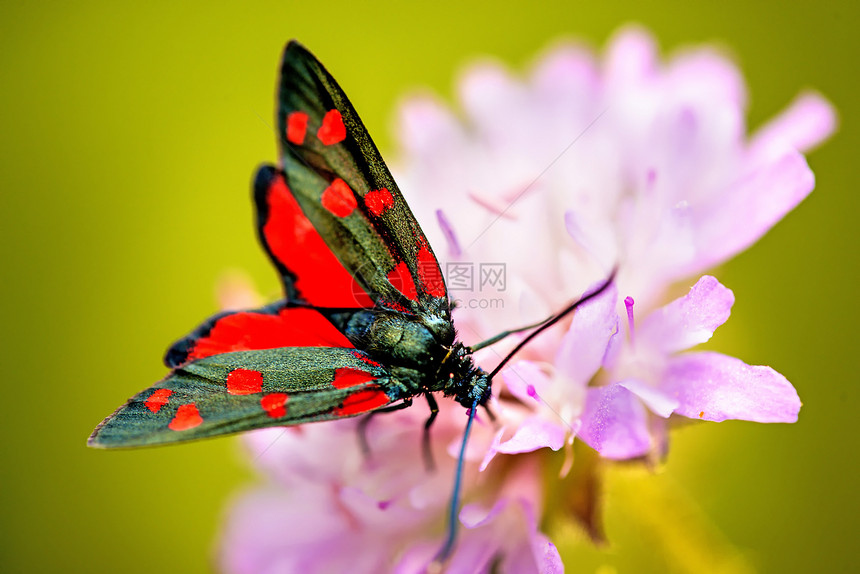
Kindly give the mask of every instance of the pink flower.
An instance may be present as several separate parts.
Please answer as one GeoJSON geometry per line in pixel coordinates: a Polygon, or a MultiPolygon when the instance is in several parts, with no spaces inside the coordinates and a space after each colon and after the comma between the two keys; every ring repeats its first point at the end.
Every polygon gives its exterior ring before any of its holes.
{"type": "MultiPolygon", "coordinates": [[[[460,537],[445,572],[528,572],[563,572],[556,546],[537,528],[545,514],[543,482],[547,450],[562,450],[577,437],[609,459],[665,454],[667,423],[679,417],[716,421],[734,418],[764,422],[794,422],[801,404],[791,384],[775,371],[712,352],[687,350],[707,341],[729,315],[735,296],[713,277],[698,275],[749,246],[812,191],[814,179],[801,153],[829,136],[836,122],[830,106],[817,95],[803,95],[785,112],[748,139],[744,122],[745,89],[735,66],[711,50],[690,51],[661,64],[649,35],[635,29],[616,36],[601,62],[588,50],[571,46],[554,50],[536,64],[527,80],[520,80],[496,63],[471,68],[458,85],[463,120],[432,97],[413,97],[402,106],[400,117],[402,151],[395,175],[445,269],[450,294],[460,302],[454,317],[461,339],[470,344],[551,315],[618,268],[616,282],[600,296],[528,345],[495,379],[492,423],[482,413],[468,445],[460,537]],[[686,295],[668,302],[680,281],[694,284],[686,295]]],[[[419,439],[427,411],[419,406],[374,418],[369,426],[370,460],[359,451],[354,420],[253,433],[245,440],[268,483],[243,494],[232,506],[221,546],[221,564],[228,573],[299,572],[424,572],[440,547],[457,452],[466,420],[461,406],[445,401],[432,433],[437,472],[424,471],[419,439]]],[[[517,335],[475,354],[481,366],[490,371],[517,341],[517,335]]]]}
{"type": "MultiPolygon", "coordinates": [[[[439,549],[448,506],[451,482],[466,419],[461,406],[446,401],[433,428],[434,455],[439,467],[432,473],[426,472],[419,447],[426,411],[417,407],[375,418],[368,427],[372,457],[366,460],[358,447],[355,420],[281,429],[268,429],[249,434],[246,442],[254,456],[255,465],[270,477],[268,485],[245,492],[233,505],[221,547],[221,564],[227,573],[333,572],[418,574],[426,571],[439,549]]],[[[560,572],[560,559],[554,545],[535,528],[542,501],[536,458],[522,463],[502,480],[491,475],[477,476],[477,464],[493,433],[489,424],[476,424],[467,455],[470,462],[464,485],[471,502],[460,511],[461,527],[457,548],[445,572],[468,574],[484,571],[497,558],[513,572],[560,572]]]]}
{"type": "MultiPolygon", "coordinates": [[[[455,312],[455,321],[466,342],[480,341],[506,329],[546,317],[618,266],[615,288],[575,315],[568,329],[547,333],[519,355],[521,360],[501,373],[506,387],[518,400],[512,420],[500,430],[483,466],[497,453],[519,453],[546,447],[556,450],[576,435],[610,459],[663,453],[666,418],[673,414],[716,421],[734,418],[764,422],[794,422],[801,403],[785,378],[768,367],[753,367],[716,353],[677,354],[707,340],[728,317],[734,295],[711,277],[702,277],[686,297],[660,307],[679,280],[696,276],[752,244],[811,191],[815,180],[801,153],[829,136],[836,120],[829,104],[816,94],[803,94],[781,115],[748,139],[744,122],[745,92],[736,66],[710,49],[687,52],[661,65],[651,36],[636,29],[619,33],[600,62],[586,49],[570,46],[554,50],[536,64],[527,82],[518,80],[499,64],[485,63],[466,72],[458,88],[464,121],[430,96],[414,98],[403,105],[399,122],[404,151],[397,177],[438,254],[449,262],[506,262],[507,290],[491,294],[503,302],[491,314],[466,304],[455,312]],[[622,299],[634,300],[632,324],[622,299]]],[[[494,365],[510,346],[503,343],[479,354],[485,367],[494,365]]]]}

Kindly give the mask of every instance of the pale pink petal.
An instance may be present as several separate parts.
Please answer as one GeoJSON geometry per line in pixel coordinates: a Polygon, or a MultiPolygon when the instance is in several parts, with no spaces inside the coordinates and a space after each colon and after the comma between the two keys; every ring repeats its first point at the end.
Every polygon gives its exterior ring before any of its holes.
{"type": "Polygon", "coordinates": [[[456,550],[445,567],[444,572],[452,574],[471,574],[488,571],[488,567],[494,557],[498,552],[503,542],[492,528],[482,528],[475,530],[461,529],[461,533],[457,542],[456,550]]]}
{"type": "Polygon", "coordinates": [[[575,384],[584,385],[589,381],[603,364],[610,340],[617,331],[617,313],[615,309],[617,297],[617,290],[613,283],[601,295],[587,302],[576,311],[569,330],[565,335],[556,355],[556,368],[575,384]]]}
{"type": "Polygon", "coordinates": [[[467,529],[473,529],[485,525],[494,519],[506,509],[509,504],[509,499],[502,498],[497,500],[493,506],[489,507],[479,504],[474,503],[464,505],[459,514],[460,521],[467,529]]]}
{"type": "Polygon", "coordinates": [[[658,68],[656,43],[651,35],[642,28],[629,27],[617,33],[610,42],[605,59],[604,67],[605,81],[612,89],[639,83],[655,74],[658,68]]]}
{"type": "Polygon", "coordinates": [[[543,533],[539,531],[534,506],[525,500],[521,498],[521,507],[526,519],[527,528],[530,535],[528,541],[531,551],[532,562],[526,560],[527,553],[523,551],[509,553],[509,560],[505,563],[511,565],[509,569],[504,571],[515,573],[532,571],[531,569],[536,567],[535,572],[542,574],[562,574],[565,570],[557,548],[543,533]],[[521,556],[522,562],[516,559],[521,556]]]}
{"type": "Polygon", "coordinates": [[[640,380],[634,379],[628,379],[617,383],[621,386],[625,388],[634,394],[653,412],[664,418],[669,417],[679,405],[678,401],[657,389],[651,385],[640,380]]]}
{"type": "MultiPolygon", "coordinates": [[[[498,552],[502,542],[492,529],[480,529],[476,530],[460,529],[455,550],[453,554],[446,563],[443,571],[447,574],[470,574],[487,571],[487,566],[498,552]]],[[[426,574],[434,570],[430,568],[442,544],[442,536],[438,536],[433,542],[422,542],[409,547],[392,570],[396,574],[426,574]]],[[[387,568],[379,571],[386,572],[387,568]]]]}
{"type": "Polygon", "coordinates": [[[541,404],[540,397],[552,387],[553,382],[541,369],[538,365],[531,361],[521,360],[505,368],[501,373],[506,387],[513,395],[529,407],[541,404]]]}
{"type": "Polygon", "coordinates": [[[439,550],[439,542],[426,540],[412,544],[403,554],[392,569],[392,574],[427,574],[429,565],[433,562],[434,557],[439,550]]]}
{"type": "Polygon", "coordinates": [[[583,47],[572,45],[567,45],[554,49],[538,61],[532,74],[532,82],[542,97],[575,106],[582,101],[589,101],[599,86],[599,78],[597,66],[593,52],[583,47]]]}
{"type": "Polygon", "coordinates": [[[526,544],[518,538],[516,547],[506,543],[507,552],[503,555],[498,571],[503,573],[522,574],[563,574],[564,568],[558,550],[548,537],[535,530],[526,544]]]}
{"type": "Polygon", "coordinates": [[[437,147],[440,141],[447,141],[451,143],[464,143],[464,134],[462,128],[448,108],[431,96],[421,95],[415,95],[403,101],[399,107],[398,112],[397,124],[399,131],[400,141],[409,153],[430,153],[430,157],[439,151],[437,147]]]}
{"type": "Polygon", "coordinates": [[[630,391],[618,384],[613,384],[605,387],[589,388],[584,412],[582,416],[582,427],[578,434],[580,438],[604,457],[612,459],[626,459],[644,455],[652,447],[647,425],[647,414],[640,400],[630,391]]]}
{"type": "Polygon", "coordinates": [[[304,487],[300,495],[280,489],[261,489],[241,497],[230,511],[231,517],[222,536],[220,565],[227,574],[274,574],[278,572],[342,571],[372,574],[385,568],[387,550],[374,548],[365,536],[353,537],[348,518],[338,509],[335,498],[331,497],[327,488],[304,487]],[[335,553],[325,550],[335,542],[340,552],[335,553]],[[302,528],[296,528],[296,520],[302,520],[302,528]]]}
{"type": "Polygon", "coordinates": [[[777,157],[787,149],[793,149],[803,152],[813,148],[830,136],[836,128],[836,113],[831,104],[823,97],[814,93],[804,93],[799,96],[781,113],[758,131],[752,139],[749,150],[750,155],[754,157],[754,162],[759,163],[777,157]]]}
{"type": "Polygon", "coordinates": [[[682,355],[671,360],[659,388],[680,402],[675,412],[687,417],[718,422],[729,419],[738,419],[759,422],[796,422],[801,404],[795,389],[781,374],[766,366],[750,366],[735,358],[712,352],[701,352],[682,355]]]}
{"type": "MultiPolygon", "coordinates": [[[[598,112],[597,105],[602,87],[593,53],[583,47],[573,46],[567,46],[553,50],[538,62],[532,76],[533,106],[540,109],[542,118],[551,118],[556,129],[542,130],[534,155],[538,157],[545,153],[551,158],[570,144],[572,137],[592,121],[598,112]]],[[[562,170],[568,158],[564,157],[561,165],[553,166],[562,170]]],[[[541,118],[536,118],[535,123],[539,122],[541,118]]]]}
{"type": "MultiPolygon", "coordinates": [[[[540,532],[536,532],[531,541],[532,551],[537,562],[539,574],[563,574],[564,570],[564,565],[557,547],[553,543],[547,536],[540,532]]],[[[516,570],[511,570],[511,572],[516,572],[516,570]]]]}
{"type": "Polygon", "coordinates": [[[714,331],[728,319],[734,300],[733,292],[722,285],[712,276],[705,275],[691,288],[687,295],[672,302],[648,315],[636,332],[637,340],[667,354],[685,350],[710,339],[714,331]]]}
{"type": "Polygon", "coordinates": [[[483,472],[498,452],[498,447],[501,443],[501,439],[507,429],[503,427],[497,431],[489,448],[488,448],[479,468],[479,472],[483,472]]]}
{"type": "Polygon", "coordinates": [[[600,265],[614,265],[618,258],[618,248],[615,230],[601,221],[583,216],[574,210],[570,210],[565,213],[565,227],[568,233],[575,242],[592,257],[594,262],[600,265]]]}
{"type": "Polygon", "coordinates": [[[554,451],[558,450],[563,446],[568,429],[560,420],[556,423],[537,417],[532,417],[522,422],[510,439],[501,443],[495,450],[500,453],[511,454],[529,452],[547,447],[554,451]]]}
{"type": "Polygon", "coordinates": [[[692,262],[687,272],[694,272],[717,264],[747,248],[766,232],[810,193],[814,186],[814,177],[803,156],[795,151],[789,151],[777,160],[736,183],[709,203],[694,206],[694,217],[697,223],[697,241],[701,256],[692,262]]]}
{"type": "Polygon", "coordinates": [[[523,133],[522,127],[527,124],[524,116],[531,110],[526,105],[528,101],[525,87],[515,79],[505,67],[496,62],[488,61],[481,64],[473,65],[463,76],[458,85],[459,97],[462,105],[472,123],[484,137],[493,138],[488,141],[498,144],[506,141],[512,134],[523,133]]]}
{"type": "Polygon", "coordinates": [[[568,434],[576,434],[582,424],[576,419],[571,425],[567,425],[555,414],[555,420],[549,420],[539,417],[531,417],[516,427],[514,434],[511,438],[504,442],[501,441],[508,427],[503,427],[497,431],[491,444],[487,449],[479,469],[482,473],[497,454],[511,454],[534,451],[546,447],[556,451],[562,447],[568,434]]]}
{"type": "Polygon", "coordinates": [[[681,95],[686,99],[704,99],[713,103],[721,101],[741,109],[745,107],[746,99],[746,90],[743,78],[735,64],[723,55],[710,49],[699,49],[678,55],[673,59],[667,71],[667,88],[673,96],[681,95]]]}

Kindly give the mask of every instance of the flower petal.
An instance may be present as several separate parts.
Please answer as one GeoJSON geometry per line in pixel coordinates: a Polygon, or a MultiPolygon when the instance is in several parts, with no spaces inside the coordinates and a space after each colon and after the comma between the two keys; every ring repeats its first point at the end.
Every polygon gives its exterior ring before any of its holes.
{"type": "Polygon", "coordinates": [[[498,445],[495,450],[500,453],[509,454],[531,452],[546,447],[556,451],[563,446],[567,432],[567,428],[549,421],[537,417],[533,417],[524,421],[517,429],[512,437],[498,445]]]}
{"type": "MultiPolygon", "coordinates": [[[[561,574],[565,571],[557,548],[549,539],[546,535],[539,531],[534,507],[524,500],[521,500],[522,508],[530,534],[529,541],[534,559],[538,568],[539,574],[561,574]]],[[[512,569],[507,570],[511,572],[520,572],[524,570],[512,569]]]]}
{"type": "Polygon", "coordinates": [[[651,441],[647,426],[646,412],[641,402],[632,392],[617,383],[605,387],[589,388],[584,412],[582,418],[582,427],[578,435],[587,444],[606,458],[617,459],[625,459],[641,456],[647,453],[651,446],[651,441]]]}
{"type": "Polygon", "coordinates": [[[508,506],[510,501],[505,498],[499,498],[493,506],[489,508],[483,505],[475,503],[464,505],[460,511],[458,516],[461,524],[468,529],[473,529],[487,524],[493,520],[508,506]]]}
{"type": "Polygon", "coordinates": [[[633,379],[629,379],[621,382],[617,383],[634,394],[645,403],[651,411],[664,418],[669,417],[681,403],[657,389],[651,385],[639,380],[633,379]]]}
{"type": "Polygon", "coordinates": [[[660,386],[661,390],[679,401],[679,405],[675,412],[687,417],[718,422],[729,419],[736,419],[760,422],[796,422],[801,404],[796,391],[786,378],[769,367],[748,365],[738,359],[713,352],[701,352],[682,355],[671,360],[660,386]]]}
{"type": "Polygon", "coordinates": [[[795,149],[802,152],[813,148],[831,135],[836,127],[836,114],[831,104],[820,95],[813,93],[804,93],[797,97],[788,108],[758,131],[753,138],[749,152],[760,163],[774,158],[787,149],[795,149]]]}
{"type": "Polygon", "coordinates": [[[696,240],[700,255],[693,260],[687,272],[692,273],[712,266],[747,248],[766,232],[808,195],[814,187],[814,177],[803,156],[794,150],[787,152],[775,161],[755,171],[709,201],[693,206],[694,216],[698,227],[696,240]]]}
{"type": "Polygon", "coordinates": [[[705,275],[691,288],[687,295],[674,301],[650,314],[642,323],[641,327],[637,330],[637,340],[667,354],[685,350],[710,339],[714,331],[728,319],[734,300],[733,292],[725,287],[714,277],[705,275]]]}
{"type": "Polygon", "coordinates": [[[503,370],[501,374],[506,387],[513,395],[530,408],[541,403],[540,397],[552,387],[552,381],[541,369],[538,365],[531,361],[521,360],[503,370]]]}
{"type": "Polygon", "coordinates": [[[657,48],[653,36],[642,28],[633,26],[624,29],[617,33],[611,41],[605,59],[605,81],[611,87],[628,87],[654,75],[658,67],[657,60],[657,48]]]}
{"type": "Polygon", "coordinates": [[[426,158],[436,157],[431,152],[439,151],[437,146],[439,141],[445,141],[463,143],[465,134],[450,110],[431,96],[423,95],[417,95],[404,100],[399,107],[397,124],[401,143],[408,153],[427,153],[426,158]]]}
{"type": "Polygon", "coordinates": [[[548,537],[537,530],[532,538],[531,543],[532,551],[538,566],[538,570],[539,574],[563,574],[564,570],[564,565],[560,556],[558,549],[548,537]]]}
{"type": "Polygon", "coordinates": [[[670,97],[689,100],[700,100],[704,99],[713,104],[720,102],[744,109],[746,100],[746,91],[743,78],[735,64],[724,56],[714,50],[705,48],[683,53],[673,59],[667,73],[667,88],[670,92],[670,97]]]}
{"type": "Polygon", "coordinates": [[[613,283],[602,294],[577,309],[568,331],[562,340],[556,356],[556,368],[575,384],[584,386],[594,375],[602,365],[612,336],[618,331],[618,316],[616,311],[617,289],[613,283]]]}

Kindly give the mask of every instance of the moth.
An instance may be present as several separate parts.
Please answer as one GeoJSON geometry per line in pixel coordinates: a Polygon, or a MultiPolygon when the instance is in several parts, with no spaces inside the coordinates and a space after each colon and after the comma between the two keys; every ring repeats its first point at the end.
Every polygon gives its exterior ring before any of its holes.
{"type": "MultiPolygon", "coordinates": [[[[132,447],[166,444],[267,427],[333,420],[406,407],[418,396],[424,396],[431,407],[424,434],[424,451],[429,454],[429,430],[438,411],[435,392],[454,399],[470,411],[463,443],[464,449],[477,407],[486,407],[491,395],[491,380],[510,357],[534,336],[598,293],[612,280],[544,322],[504,333],[470,348],[458,341],[451,313],[452,307],[437,258],[393,179],[378,150],[344,92],[320,62],[300,44],[292,40],[283,53],[276,113],[280,166],[260,166],[254,179],[253,191],[259,240],[281,277],[284,299],[258,309],[216,314],[169,348],[164,359],[169,375],[133,397],[100,424],[89,438],[89,446],[101,448],[132,447]],[[474,363],[471,353],[514,332],[537,327],[489,374],[474,363]]],[[[461,452],[451,509],[448,540],[440,555],[444,558],[453,546],[462,462],[461,452]]]]}

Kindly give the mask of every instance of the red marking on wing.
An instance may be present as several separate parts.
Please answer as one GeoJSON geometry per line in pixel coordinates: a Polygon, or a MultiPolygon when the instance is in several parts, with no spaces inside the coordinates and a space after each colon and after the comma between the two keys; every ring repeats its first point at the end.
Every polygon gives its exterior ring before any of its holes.
{"type": "Polygon", "coordinates": [[[219,354],[238,351],[267,349],[287,347],[354,347],[348,339],[317,311],[305,308],[285,308],[277,315],[249,312],[227,315],[216,322],[208,336],[198,340],[188,356],[189,361],[219,354]]]}
{"type": "Polygon", "coordinates": [[[297,202],[288,189],[282,176],[274,179],[268,193],[269,218],[263,227],[263,234],[269,249],[275,258],[296,275],[295,287],[309,304],[320,306],[339,307],[373,307],[375,303],[342,265],[304,214],[297,202]]]}
{"type": "Polygon", "coordinates": [[[308,115],[304,112],[297,111],[289,114],[287,120],[286,137],[289,142],[298,145],[303,145],[306,134],[308,119],[308,115]]]}
{"type": "Polygon", "coordinates": [[[369,387],[347,397],[344,401],[341,407],[334,409],[333,413],[337,416],[350,416],[374,410],[389,403],[390,399],[382,390],[377,387],[369,387]]]}
{"type": "Polygon", "coordinates": [[[395,310],[402,313],[411,313],[410,310],[396,302],[390,301],[386,301],[382,304],[387,308],[395,310]]]}
{"type": "Polygon", "coordinates": [[[335,216],[343,218],[351,214],[357,206],[357,202],[353,193],[346,182],[339,178],[335,178],[322,194],[321,198],[321,202],[324,207],[335,216]]]}
{"type": "Polygon", "coordinates": [[[355,357],[367,364],[378,367],[382,367],[382,364],[375,361],[371,359],[361,352],[357,351],[353,353],[355,357]]]}
{"type": "Polygon", "coordinates": [[[343,141],[346,137],[346,129],[343,123],[341,114],[338,110],[334,109],[327,112],[317,133],[317,136],[324,145],[332,145],[343,141]]]}
{"type": "Polygon", "coordinates": [[[163,405],[167,404],[168,398],[173,392],[171,389],[162,388],[157,390],[145,401],[144,405],[153,413],[157,413],[163,405]]]}
{"type": "Polygon", "coordinates": [[[392,285],[405,296],[413,301],[417,301],[417,292],[411,275],[405,262],[400,262],[397,266],[388,273],[387,278],[392,285]]]}
{"type": "Polygon", "coordinates": [[[332,385],[336,388],[341,389],[359,385],[371,381],[375,380],[376,377],[371,374],[364,371],[347,367],[336,369],[335,376],[332,385]]]}
{"type": "Polygon", "coordinates": [[[262,392],[263,377],[261,372],[253,370],[243,369],[235,369],[228,374],[226,383],[228,393],[232,395],[248,395],[262,392]]]}
{"type": "Polygon", "coordinates": [[[437,260],[426,246],[421,246],[417,257],[418,263],[418,272],[420,280],[426,292],[435,297],[442,297],[446,296],[446,289],[437,260]]]}
{"type": "Polygon", "coordinates": [[[271,393],[262,397],[261,402],[262,407],[271,418],[280,418],[285,416],[287,411],[286,406],[288,395],[283,393],[271,393]]]}
{"type": "Polygon", "coordinates": [[[168,425],[168,428],[175,431],[182,431],[191,429],[200,425],[203,421],[195,404],[192,403],[179,406],[176,414],[168,425]]]}
{"type": "Polygon", "coordinates": [[[368,210],[373,216],[377,216],[394,205],[394,200],[392,194],[385,188],[382,189],[368,192],[364,197],[365,204],[368,210]]]}

